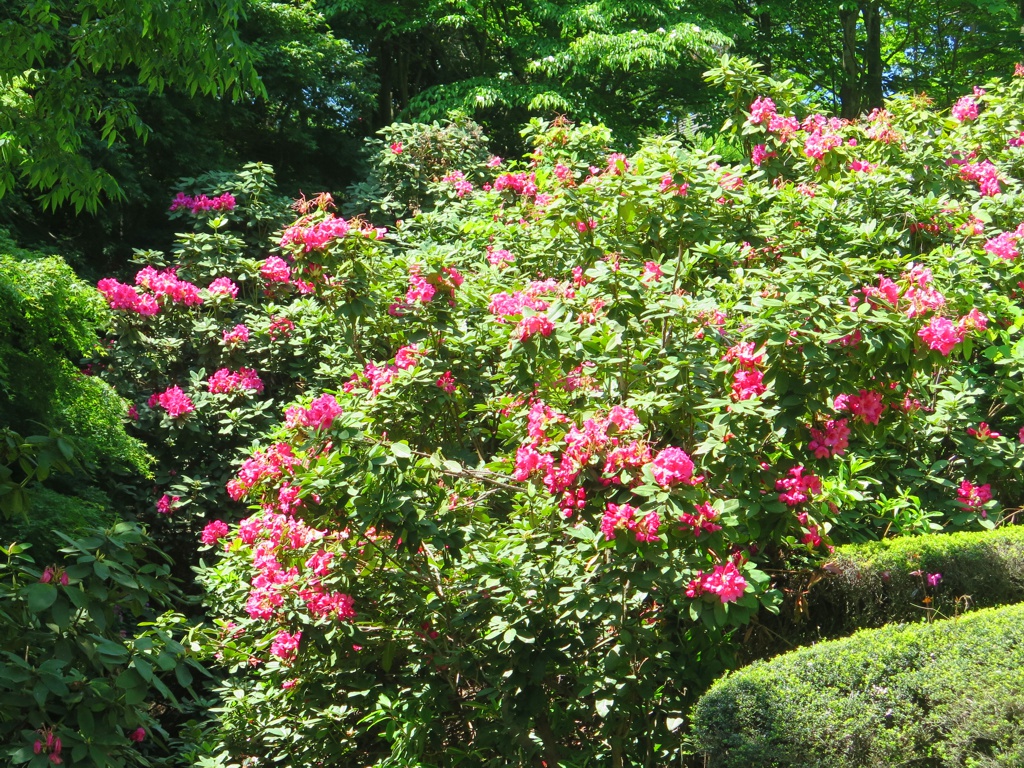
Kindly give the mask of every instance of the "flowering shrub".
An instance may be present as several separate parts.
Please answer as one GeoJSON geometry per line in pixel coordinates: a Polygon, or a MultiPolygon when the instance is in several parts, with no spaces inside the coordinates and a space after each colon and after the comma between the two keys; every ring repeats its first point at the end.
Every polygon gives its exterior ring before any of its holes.
{"type": "Polygon", "coordinates": [[[284,206],[273,212],[272,173],[264,166],[250,166],[233,176],[213,175],[220,194],[177,195],[169,206],[173,216],[184,216],[194,230],[180,235],[172,256],[153,251],[140,254],[140,268],[131,281],[101,280],[98,287],[112,309],[114,332],[109,355],[95,368],[131,400],[133,425],[158,461],[153,485],[136,489],[141,517],[152,522],[159,541],[184,566],[194,561],[194,541],[209,515],[221,518],[233,508],[236,520],[243,508],[233,504],[226,490],[232,461],[279,417],[282,409],[306,387],[339,380],[344,369],[334,365],[350,342],[336,336],[336,298],[354,292],[369,302],[372,254],[380,251],[379,232],[355,220],[350,222],[332,215],[329,195],[297,204],[304,216],[276,238],[301,254],[294,261],[267,254],[269,244],[255,234],[275,217],[280,228],[290,214],[284,206]],[[212,205],[182,204],[182,200],[214,200],[212,205]]]}
{"type": "MultiPolygon", "coordinates": [[[[1021,350],[1020,266],[988,241],[1019,227],[1024,150],[1008,142],[1021,133],[1024,79],[987,84],[969,120],[935,114],[920,99],[897,99],[859,123],[794,113],[807,99],[732,60],[710,74],[740,100],[735,142],[757,146],[756,159],[731,165],[669,139],[651,139],[632,156],[611,153],[604,129],[536,121],[525,131],[535,148],[522,164],[486,163],[486,181],[437,195],[434,209],[386,231],[332,214],[325,199],[298,204],[300,217],[255,258],[207,259],[231,241],[217,218],[201,253],[182,247],[176,276],[199,286],[200,304],[161,299],[154,316],[121,309],[122,344],[144,328],[168,360],[119,358],[140,384],[137,402],[179,385],[195,410],[145,414],[141,427],[203,449],[202,478],[250,509],[238,524],[226,498],[206,504],[204,585],[221,633],[210,649],[232,677],[224,689],[221,759],[286,759],[307,764],[424,765],[461,760],[483,764],[669,763],[679,755],[681,718],[696,694],[730,664],[742,627],[756,611],[779,605],[771,574],[822,562],[834,543],[937,530],[992,528],[1021,505],[1021,350]],[[245,445],[274,418],[279,422],[229,475],[226,446],[245,445]],[[244,369],[265,387],[233,385],[244,369]],[[241,323],[249,340],[227,342],[241,323]]],[[[404,159],[409,146],[394,133],[386,150],[404,159]]]]}

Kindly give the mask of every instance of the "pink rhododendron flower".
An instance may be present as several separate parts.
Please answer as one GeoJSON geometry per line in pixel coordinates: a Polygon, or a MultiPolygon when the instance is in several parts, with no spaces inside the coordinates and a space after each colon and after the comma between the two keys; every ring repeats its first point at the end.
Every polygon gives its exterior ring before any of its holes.
{"type": "Polygon", "coordinates": [[[538,472],[546,472],[550,470],[553,464],[553,458],[547,454],[542,454],[538,452],[535,445],[529,444],[523,444],[517,451],[515,469],[513,473],[513,479],[520,481],[525,481],[538,472]]]}
{"type": "Polygon", "coordinates": [[[753,147],[751,153],[751,161],[755,166],[760,166],[765,160],[776,156],[776,152],[767,150],[766,144],[758,144],[753,147]]]}
{"type": "Polygon", "coordinates": [[[956,102],[951,111],[953,118],[960,122],[971,121],[977,119],[978,115],[978,105],[971,96],[963,96],[956,102]]]}
{"type": "Polygon", "coordinates": [[[962,163],[959,167],[960,179],[977,182],[982,196],[995,196],[1000,194],[1000,175],[998,170],[988,159],[978,163],[962,163]]]}
{"type": "Polygon", "coordinates": [[[442,181],[449,183],[453,186],[454,190],[459,198],[461,198],[473,191],[473,184],[467,180],[465,174],[461,171],[456,170],[443,177],[442,181]]]}
{"type": "Polygon", "coordinates": [[[717,523],[719,516],[717,512],[710,503],[706,502],[695,506],[696,515],[685,513],[680,514],[679,520],[683,525],[692,529],[695,538],[699,538],[702,533],[714,533],[723,527],[717,523]]]}
{"type": "Polygon", "coordinates": [[[507,263],[514,263],[514,257],[510,251],[503,249],[499,249],[495,250],[488,246],[487,253],[488,262],[493,266],[499,267],[507,263]]]}
{"type": "Polygon", "coordinates": [[[855,395],[837,395],[834,400],[834,409],[838,412],[848,411],[865,423],[877,425],[887,406],[883,405],[883,396],[881,392],[862,389],[855,395]]]}
{"type": "Polygon", "coordinates": [[[233,299],[237,297],[239,290],[238,286],[228,277],[219,277],[211,282],[207,290],[212,293],[228,296],[233,299]]]}
{"type": "Polygon", "coordinates": [[[848,446],[848,439],[851,431],[847,426],[847,418],[827,421],[824,431],[814,428],[810,429],[812,438],[808,445],[809,450],[813,452],[816,458],[829,458],[843,454],[848,446]]]}
{"type": "Polygon", "coordinates": [[[1019,255],[1018,243],[1020,239],[1020,235],[1015,232],[1005,232],[993,238],[989,239],[985,244],[984,249],[996,256],[1007,261],[1014,261],[1019,255]]]}
{"type": "Polygon", "coordinates": [[[932,317],[927,326],[920,329],[917,334],[927,345],[931,349],[938,351],[946,357],[963,338],[963,333],[946,317],[932,317]]]}
{"type": "MultiPolygon", "coordinates": [[[[189,397],[177,386],[173,386],[161,393],[154,395],[157,404],[169,414],[171,418],[178,418],[194,411],[195,409],[193,404],[189,397]]],[[[150,399],[150,407],[153,407],[153,398],[150,399]]]]}
{"type": "Polygon", "coordinates": [[[188,196],[183,193],[179,192],[172,202],[169,209],[171,213],[185,208],[194,214],[211,210],[223,212],[231,212],[236,206],[236,198],[228,192],[210,199],[205,193],[195,197],[188,196]]]}
{"type": "Polygon", "coordinates": [[[229,533],[229,527],[224,521],[216,520],[207,524],[204,528],[201,535],[201,542],[204,544],[214,544],[229,533]]]}
{"type": "Polygon", "coordinates": [[[395,366],[400,369],[407,370],[414,368],[418,362],[418,358],[423,354],[423,350],[420,349],[418,345],[407,345],[402,347],[396,352],[395,359],[395,366]]]}
{"type": "Polygon", "coordinates": [[[448,370],[437,379],[436,386],[440,388],[446,393],[451,394],[456,391],[457,387],[452,371],[448,370]]]}
{"type": "Polygon", "coordinates": [[[292,634],[282,630],[275,636],[270,649],[271,654],[284,661],[288,662],[293,660],[297,654],[302,634],[301,631],[292,634]]]}
{"type": "Polygon", "coordinates": [[[218,370],[207,379],[208,392],[215,394],[231,394],[248,391],[263,392],[264,386],[257,373],[251,369],[242,367],[235,371],[225,368],[218,370]]]}
{"type": "Polygon", "coordinates": [[[802,543],[808,545],[813,548],[819,547],[822,543],[822,539],[817,525],[810,525],[808,531],[801,539],[802,543]]]}
{"type": "MultiPolygon", "coordinates": [[[[966,479],[963,480],[958,489],[958,500],[961,504],[970,509],[977,509],[982,507],[992,499],[991,484],[975,485],[966,479]]],[[[982,517],[986,517],[986,513],[982,512],[982,517]]]]}
{"type": "Polygon", "coordinates": [[[870,173],[877,169],[878,165],[857,159],[853,159],[848,165],[848,169],[853,172],[870,173]]]}
{"type": "Polygon", "coordinates": [[[394,142],[389,145],[390,150],[393,154],[398,155],[402,154],[403,150],[403,142],[394,142]]]}
{"type": "Polygon", "coordinates": [[[756,125],[769,123],[776,114],[776,106],[770,98],[764,97],[759,97],[750,105],[750,114],[749,123],[756,125]]]}
{"type": "Polygon", "coordinates": [[[335,418],[343,413],[342,409],[333,395],[323,394],[313,399],[308,409],[300,406],[293,406],[286,411],[285,425],[289,428],[303,427],[323,431],[330,429],[335,418]]]}
{"type": "Polygon", "coordinates": [[[659,264],[653,261],[647,261],[644,265],[644,270],[640,280],[646,284],[658,282],[662,279],[663,275],[661,267],[659,264]]]}
{"type": "Polygon", "coordinates": [[[613,153],[608,156],[605,173],[609,175],[621,175],[629,168],[629,164],[625,155],[620,153],[613,153]]]}
{"type": "Polygon", "coordinates": [[[722,358],[722,362],[737,362],[741,368],[750,369],[756,368],[764,365],[765,361],[764,351],[757,349],[753,343],[749,342],[742,342],[730,347],[722,358]]]}
{"type": "Polygon", "coordinates": [[[763,383],[763,373],[758,370],[748,370],[740,369],[735,372],[732,385],[732,398],[737,401],[744,401],[760,395],[766,391],[766,387],[763,383]]]}
{"type": "Polygon", "coordinates": [[[680,483],[690,485],[696,485],[704,479],[700,476],[694,477],[694,465],[688,454],[678,447],[668,447],[658,453],[652,464],[652,473],[656,482],[663,487],[667,487],[680,483]]]}
{"type": "Polygon", "coordinates": [[[521,319],[513,333],[513,337],[521,341],[525,341],[538,333],[542,336],[549,337],[552,333],[554,329],[554,324],[547,316],[541,315],[531,315],[521,319]]]}
{"type": "Polygon", "coordinates": [[[279,257],[273,256],[268,256],[260,268],[260,273],[267,282],[288,283],[291,277],[290,269],[287,263],[279,257]]]}
{"type": "Polygon", "coordinates": [[[224,330],[222,334],[222,339],[225,344],[230,345],[236,345],[248,342],[250,338],[249,330],[245,325],[239,324],[229,330],[224,330]]]}
{"type": "Polygon", "coordinates": [[[686,591],[687,597],[696,598],[706,595],[712,595],[717,596],[722,604],[736,601],[744,594],[747,585],[745,580],[734,563],[730,561],[723,565],[715,566],[712,572],[707,574],[698,571],[694,579],[689,582],[686,591]]]}
{"type": "Polygon", "coordinates": [[[410,303],[426,303],[430,302],[436,291],[435,287],[420,275],[420,268],[417,264],[409,267],[409,287],[406,294],[406,301],[410,303]]]}
{"type": "Polygon", "coordinates": [[[776,490],[783,491],[779,495],[779,500],[790,506],[795,506],[809,501],[812,496],[820,494],[822,489],[820,479],[814,474],[804,474],[805,469],[801,464],[789,470],[786,477],[776,481],[776,490]]]}
{"type": "Polygon", "coordinates": [[[601,524],[601,531],[606,540],[613,540],[617,531],[633,531],[636,527],[635,514],[637,510],[629,504],[619,505],[608,503],[601,524]]]}
{"type": "Polygon", "coordinates": [[[168,494],[164,494],[157,502],[156,506],[158,513],[167,515],[172,513],[178,501],[180,501],[180,497],[176,496],[169,496],[168,494]]]}

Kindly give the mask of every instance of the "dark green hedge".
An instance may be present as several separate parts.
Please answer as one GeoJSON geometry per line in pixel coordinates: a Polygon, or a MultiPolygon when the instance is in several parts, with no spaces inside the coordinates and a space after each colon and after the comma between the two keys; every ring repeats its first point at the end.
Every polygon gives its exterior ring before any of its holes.
{"type": "Polygon", "coordinates": [[[747,660],[769,657],[801,645],[848,635],[859,629],[880,627],[895,622],[913,622],[926,618],[930,609],[938,617],[953,617],[972,609],[1024,602],[1024,526],[1014,526],[988,531],[917,536],[839,547],[823,571],[812,573],[795,574],[781,584],[789,596],[778,617],[763,612],[757,617],[746,651],[747,660]],[[913,573],[939,573],[943,577],[936,587],[926,587],[923,577],[913,573]]]}
{"type": "Polygon", "coordinates": [[[1024,605],[981,610],[956,619],[862,631],[849,638],[824,643],[749,666],[720,680],[699,700],[692,713],[694,739],[709,768],[863,768],[889,766],[920,768],[1024,766],[1024,605]]]}

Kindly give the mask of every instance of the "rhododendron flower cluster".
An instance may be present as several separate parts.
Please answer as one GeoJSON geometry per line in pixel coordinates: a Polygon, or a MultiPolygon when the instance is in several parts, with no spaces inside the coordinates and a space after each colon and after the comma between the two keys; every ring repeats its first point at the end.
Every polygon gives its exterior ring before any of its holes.
{"type": "Polygon", "coordinates": [[[981,508],[993,498],[990,484],[977,485],[965,479],[963,480],[958,488],[958,501],[964,506],[971,509],[981,508]]]}
{"type": "Polygon", "coordinates": [[[287,409],[285,420],[286,426],[293,429],[299,426],[320,431],[325,431],[330,429],[334,421],[343,411],[334,396],[329,394],[323,394],[313,399],[308,408],[297,406],[287,409]]]}
{"type": "Polygon", "coordinates": [[[166,515],[171,514],[180,500],[180,496],[171,496],[165,493],[157,502],[156,507],[158,513],[166,515]]]}
{"type": "Polygon", "coordinates": [[[179,418],[196,410],[190,398],[177,386],[172,386],[164,391],[153,395],[148,403],[151,408],[157,405],[165,410],[171,418],[179,418]]]}
{"type": "Polygon", "coordinates": [[[507,173],[499,175],[494,181],[492,185],[492,189],[497,192],[501,192],[505,190],[510,190],[525,197],[532,197],[537,195],[538,189],[536,177],[535,173],[532,172],[528,173],[507,173]]]}
{"type": "Polygon", "coordinates": [[[867,424],[878,424],[881,417],[887,407],[883,402],[883,396],[881,392],[862,389],[856,395],[839,394],[834,398],[833,407],[837,412],[850,412],[855,417],[867,424]]]}
{"type": "Polygon", "coordinates": [[[442,178],[442,181],[451,184],[457,196],[461,199],[473,191],[473,184],[467,180],[465,173],[461,171],[454,171],[442,178]]]}
{"type": "Polygon", "coordinates": [[[222,340],[227,345],[233,346],[243,344],[250,340],[249,330],[244,324],[239,324],[228,330],[224,330],[222,334],[222,340]]]}
{"type": "Polygon", "coordinates": [[[1014,261],[1019,255],[1019,241],[1024,235],[1024,222],[1013,232],[1004,232],[988,240],[985,245],[984,249],[996,256],[1007,261],[1014,261]]]}
{"type": "Polygon", "coordinates": [[[702,533],[713,533],[723,528],[718,522],[720,516],[710,503],[704,502],[695,506],[696,514],[682,513],[679,518],[680,523],[691,529],[695,538],[699,538],[702,533]]]}
{"type": "Polygon", "coordinates": [[[487,247],[487,258],[489,263],[493,266],[499,267],[505,264],[509,264],[513,263],[515,259],[511,252],[505,249],[494,249],[487,247]]]}
{"type": "Polygon", "coordinates": [[[288,443],[278,443],[270,448],[257,450],[244,461],[235,478],[228,482],[227,489],[232,499],[239,500],[248,494],[255,486],[268,480],[275,480],[292,471],[299,461],[288,443]]]}
{"type": "Polygon", "coordinates": [[[993,431],[986,422],[981,422],[977,428],[968,427],[966,431],[968,435],[974,437],[978,440],[983,442],[990,439],[995,439],[1001,436],[999,432],[993,431]]]}
{"type": "Polygon", "coordinates": [[[236,283],[228,277],[218,277],[210,283],[207,290],[212,294],[217,294],[230,297],[231,299],[237,298],[239,289],[236,283]]]}
{"type": "Polygon", "coordinates": [[[201,535],[201,543],[209,545],[214,544],[229,534],[230,530],[226,522],[219,520],[215,520],[207,524],[204,528],[201,535]]]}
{"type": "Polygon", "coordinates": [[[603,536],[608,540],[613,540],[617,531],[633,533],[637,542],[653,542],[659,539],[658,531],[660,526],[660,518],[657,512],[651,512],[639,518],[636,517],[637,509],[627,504],[618,505],[609,503],[602,519],[600,528],[603,536]]]}
{"type": "Polygon", "coordinates": [[[966,181],[973,181],[978,183],[980,191],[983,196],[994,196],[999,195],[1001,191],[1000,182],[1001,178],[998,168],[989,161],[985,160],[979,163],[964,163],[960,165],[959,170],[960,178],[966,181]]]}
{"type": "Polygon", "coordinates": [[[202,303],[198,287],[190,282],[179,279],[176,274],[176,268],[172,267],[159,272],[152,267],[146,266],[136,274],[136,285],[149,289],[159,298],[166,298],[174,303],[179,303],[188,306],[195,306],[202,303]]]}
{"type": "Polygon", "coordinates": [[[123,284],[112,278],[104,278],[98,282],[97,289],[106,299],[111,309],[135,312],[141,315],[148,316],[155,315],[159,310],[159,305],[155,296],[148,294],[140,296],[136,289],[132,286],[123,284]]]}
{"type": "Polygon", "coordinates": [[[260,273],[267,282],[282,283],[288,283],[291,279],[291,270],[287,263],[281,258],[274,256],[270,256],[265,259],[260,269],[260,273]]]}
{"type": "Polygon", "coordinates": [[[652,463],[652,472],[655,480],[660,486],[667,487],[677,484],[696,485],[703,481],[703,477],[693,477],[694,465],[689,455],[679,448],[675,447],[668,447],[658,453],[652,463]]]}
{"type": "Polygon", "coordinates": [[[740,599],[746,590],[747,584],[735,564],[730,561],[722,565],[715,566],[711,572],[706,574],[699,570],[694,578],[688,585],[686,589],[687,597],[694,599],[707,595],[712,596],[717,596],[722,604],[734,602],[740,599]]]}
{"type": "Polygon", "coordinates": [[[297,653],[302,635],[302,631],[292,634],[282,630],[277,634],[272,642],[270,651],[272,655],[284,661],[293,661],[297,653]]]}
{"type": "Polygon", "coordinates": [[[951,110],[951,114],[953,118],[960,122],[971,121],[977,119],[978,115],[978,105],[971,96],[963,96],[954,105],[951,110]]]}
{"type": "Polygon", "coordinates": [[[822,490],[820,478],[813,474],[805,474],[805,469],[801,464],[790,469],[786,477],[776,481],[776,490],[783,491],[779,495],[779,500],[790,506],[797,506],[808,501],[814,496],[821,494],[822,490]]]}
{"type": "Polygon", "coordinates": [[[738,362],[739,369],[734,372],[732,386],[732,398],[737,401],[744,401],[763,394],[766,390],[763,380],[763,373],[759,368],[765,364],[765,357],[763,351],[755,351],[755,346],[749,342],[742,342],[730,348],[722,358],[723,362],[738,362]]]}
{"type": "Polygon", "coordinates": [[[816,458],[829,458],[843,454],[848,446],[848,442],[851,431],[847,425],[847,418],[835,420],[828,420],[823,430],[815,428],[810,429],[812,438],[808,445],[808,449],[813,452],[816,458]]]}
{"type": "Polygon", "coordinates": [[[255,370],[242,367],[235,371],[225,368],[219,369],[210,376],[207,382],[209,392],[215,394],[231,394],[248,391],[263,392],[264,386],[255,370]]]}
{"type": "Polygon", "coordinates": [[[554,324],[546,315],[529,315],[520,320],[513,332],[512,336],[520,341],[525,341],[534,335],[539,334],[545,337],[549,337],[552,333],[554,329],[554,324]]]}
{"type": "Polygon", "coordinates": [[[172,212],[185,209],[194,214],[206,211],[212,211],[229,212],[234,210],[237,204],[236,199],[232,194],[227,193],[211,198],[204,194],[193,197],[179,191],[168,209],[172,212]]]}
{"type": "Polygon", "coordinates": [[[918,335],[927,345],[931,349],[939,351],[943,356],[948,356],[957,344],[963,341],[967,332],[985,330],[987,326],[987,318],[976,309],[972,309],[970,314],[963,316],[955,326],[947,317],[933,317],[926,326],[918,330],[918,335]]]}

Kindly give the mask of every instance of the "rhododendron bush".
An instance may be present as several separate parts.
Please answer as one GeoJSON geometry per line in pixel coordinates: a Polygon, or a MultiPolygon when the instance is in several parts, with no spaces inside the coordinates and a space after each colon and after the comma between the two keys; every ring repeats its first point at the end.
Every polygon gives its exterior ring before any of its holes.
{"type": "Polygon", "coordinates": [[[736,60],[710,73],[737,102],[733,139],[747,159],[730,163],[667,139],[651,139],[630,155],[613,153],[604,129],[537,121],[526,130],[536,149],[520,163],[494,158],[432,179],[430,212],[382,229],[332,212],[329,200],[299,201],[298,218],[255,253],[232,242],[216,209],[189,212],[220,261],[196,259],[188,248],[129,287],[107,293],[122,318],[121,344],[144,337],[176,362],[134,368],[140,424],[165,441],[222,448],[203,457],[226,496],[202,509],[203,581],[218,628],[210,649],[229,675],[223,689],[221,761],[335,765],[657,765],[679,758],[682,718],[695,695],[732,663],[753,616],[778,607],[777,573],[820,563],[835,543],[934,530],[979,529],[1011,518],[1022,504],[1021,274],[1024,78],[986,84],[953,116],[935,112],[920,98],[899,98],[857,123],[806,113],[806,98],[736,60]],[[255,417],[278,422],[237,464],[213,433],[255,417]]]}

